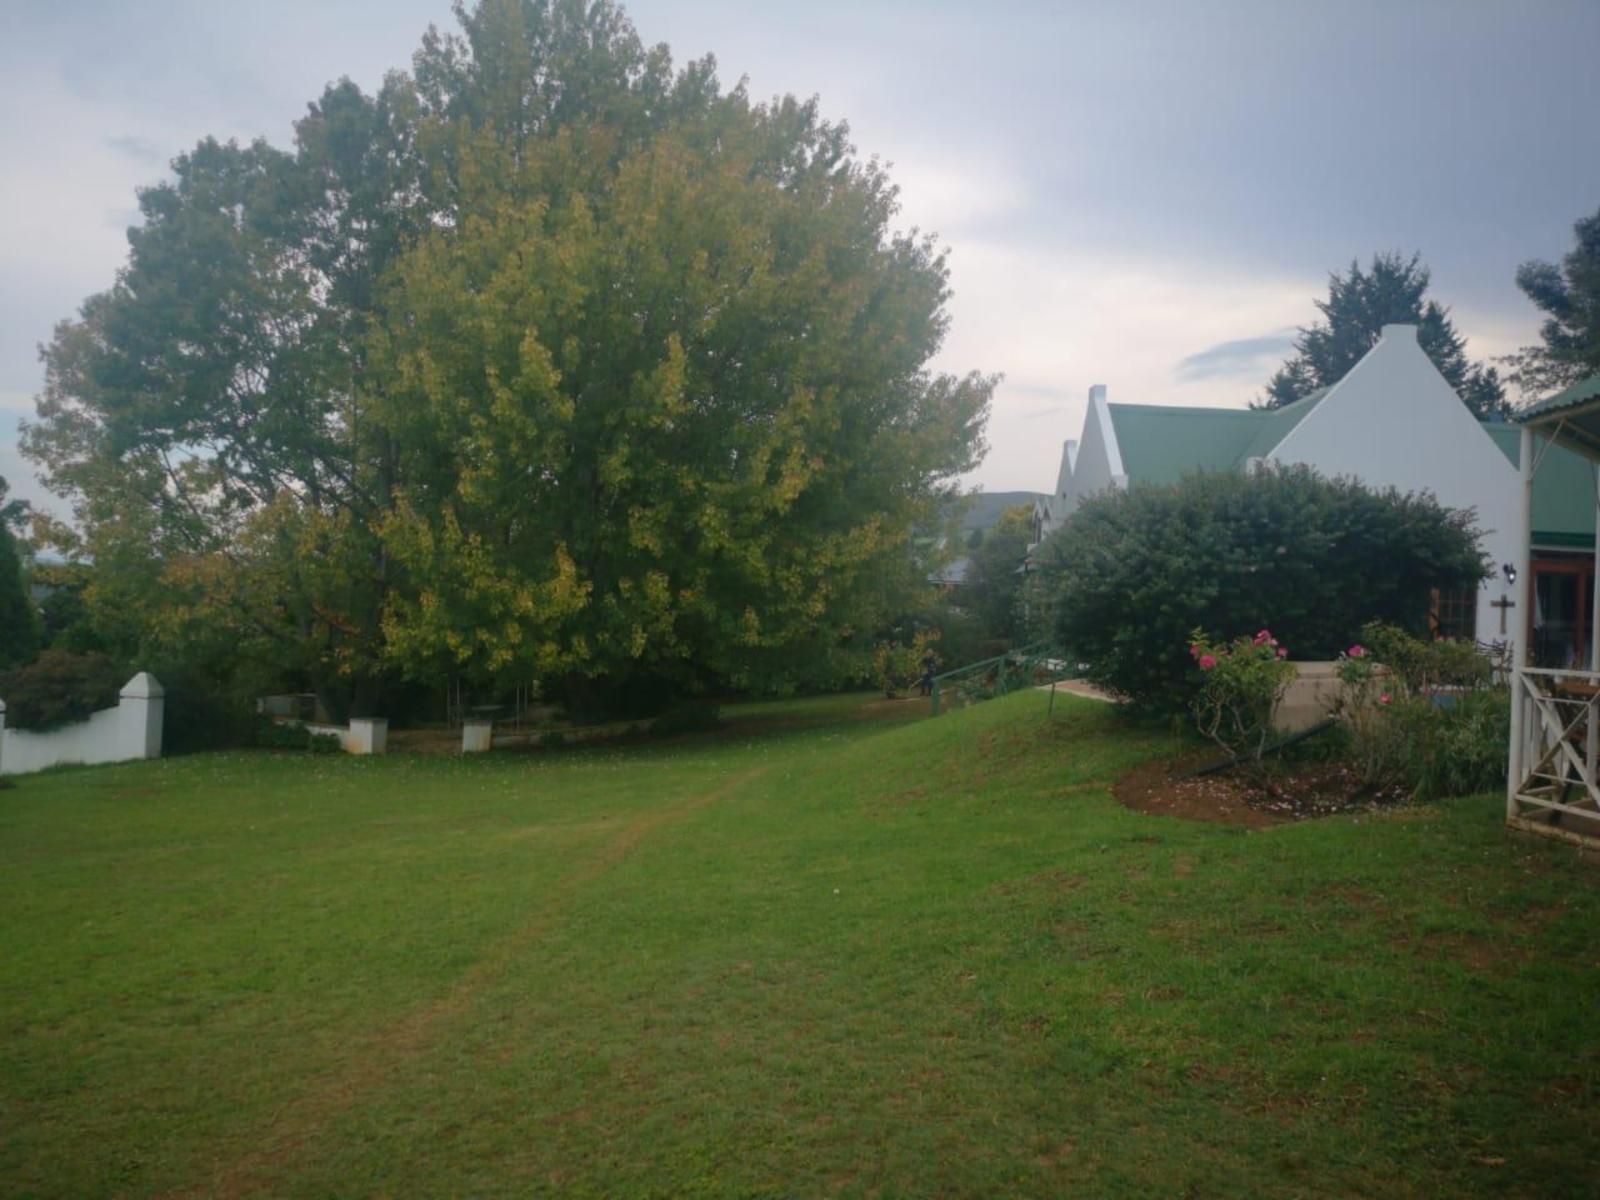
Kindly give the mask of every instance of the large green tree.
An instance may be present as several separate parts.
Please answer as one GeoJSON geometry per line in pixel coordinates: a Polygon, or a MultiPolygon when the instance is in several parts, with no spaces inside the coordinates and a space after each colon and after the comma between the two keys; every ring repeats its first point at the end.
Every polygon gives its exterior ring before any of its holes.
{"type": "Polygon", "coordinates": [[[644,676],[682,686],[796,682],[828,670],[851,635],[893,610],[917,578],[907,536],[976,461],[992,380],[929,373],[946,327],[947,270],[932,243],[894,234],[895,187],[809,104],[722,92],[709,59],[675,72],[664,46],[646,49],[615,5],[591,0],[487,0],[458,14],[460,35],[429,32],[409,74],[393,74],[372,98],[345,82],[330,88],[297,127],[295,152],[206,141],[175,163],[173,181],[144,192],[127,268],[46,350],[47,386],[25,446],[74,505],[97,574],[90,599],[175,643],[194,638],[290,665],[323,690],[369,706],[385,678],[513,675],[617,687],[644,676]]]}
{"type": "Polygon", "coordinates": [[[1575,223],[1575,246],[1558,265],[1534,259],[1521,265],[1516,274],[1517,286],[1546,317],[1540,328],[1541,344],[1527,347],[1511,358],[1512,380],[1526,395],[1543,396],[1600,373],[1600,211],[1575,223]]]}
{"type": "Polygon", "coordinates": [[[1481,420],[1503,419],[1508,410],[1503,385],[1495,368],[1468,361],[1464,340],[1452,324],[1447,309],[1426,296],[1431,274],[1418,254],[1376,253],[1368,270],[1353,260],[1347,274],[1330,274],[1328,298],[1315,302],[1324,319],[1297,332],[1293,356],[1270,378],[1260,406],[1278,408],[1338,382],[1377,342],[1385,324],[1416,324],[1419,344],[1465,404],[1481,420]]]}

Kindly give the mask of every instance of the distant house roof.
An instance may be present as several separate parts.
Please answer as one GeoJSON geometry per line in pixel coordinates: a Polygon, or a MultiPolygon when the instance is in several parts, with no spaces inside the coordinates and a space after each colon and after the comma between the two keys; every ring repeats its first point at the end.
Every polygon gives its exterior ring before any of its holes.
{"type": "Polygon", "coordinates": [[[1006,509],[1021,506],[1032,506],[1036,501],[1046,499],[1046,494],[1032,491],[1011,491],[1013,492],[977,493],[963,499],[963,503],[970,502],[960,517],[960,531],[968,533],[974,530],[986,530],[997,522],[1006,509]]]}
{"type": "Polygon", "coordinates": [[[1280,409],[1230,409],[1109,403],[1108,407],[1127,476],[1135,483],[1168,484],[1198,470],[1224,470],[1242,467],[1248,459],[1268,455],[1310,413],[1327,393],[1326,387],[1280,409]]]}

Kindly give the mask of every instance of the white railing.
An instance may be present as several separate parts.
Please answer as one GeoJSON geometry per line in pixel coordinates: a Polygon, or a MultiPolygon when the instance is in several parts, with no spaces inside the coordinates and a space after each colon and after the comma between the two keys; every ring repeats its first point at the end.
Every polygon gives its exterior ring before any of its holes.
{"type": "Polygon", "coordinates": [[[1523,668],[1515,672],[1512,693],[1512,737],[1508,767],[1508,819],[1519,822],[1533,810],[1556,822],[1561,813],[1594,820],[1600,816],[1600,786],[1595,765],[1600,754],[1600,672],[1588,671],[1523,668]]]}

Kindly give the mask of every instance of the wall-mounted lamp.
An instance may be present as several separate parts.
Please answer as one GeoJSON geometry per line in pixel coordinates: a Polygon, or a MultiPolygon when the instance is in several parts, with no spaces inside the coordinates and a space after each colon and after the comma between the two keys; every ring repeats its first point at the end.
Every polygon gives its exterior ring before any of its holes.
{"type": "Polygon", "coordinates": [[[1502,571],[1508,585],[1515,585],[1518,573],[1516,567],[1509,563],[1502,564],[1502,571]]]}

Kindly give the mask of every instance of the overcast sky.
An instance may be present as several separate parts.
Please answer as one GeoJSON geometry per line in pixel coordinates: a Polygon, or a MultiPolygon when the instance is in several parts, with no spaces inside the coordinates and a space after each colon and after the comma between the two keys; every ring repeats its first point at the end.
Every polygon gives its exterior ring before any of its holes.
{"type": "MultiPolygon", "coordinates": [[[[989,423],[990,456],[971,480],[989,491],[1051,487],[1063,438],[1078,436],[1088,385],[1107,383],[1112,401],[1243,405],[1259,392],[1332,271],[1378,250],[1420,251],[1475,358],[1502,354],[1534,339],[1538,317],[1512,283],[1517,263],[1566,253],[1574,220],[1600,209],[1600,3],[1595,0],[1209,0],[1060,2],[638,0],[626,6],[646,43],[668,42],[679,62],[713,52],[726,86],[747,75],[753,95],[817,94],[828,117],[848,119],[859,151],[888,159],[903,190],[903,222],[937,232],[952,251],[953,328],[939,366],[1005,372],[989,423]]],[[[90,294],[108,286],[122,260],[137,187],[161,179],[168,160],[206,134],[290,144],[291,124],[326,83],[346,74],[370,92],[388,68],[405,68],[427,24],[454,25],[447,0],[278,0],[270,5],[193,0],[3,0],[0,12],[0,402],[0,470],[19,495],[43,498],[15,451],[16,425],[42,384],[36,346],[90,294]]]]}

